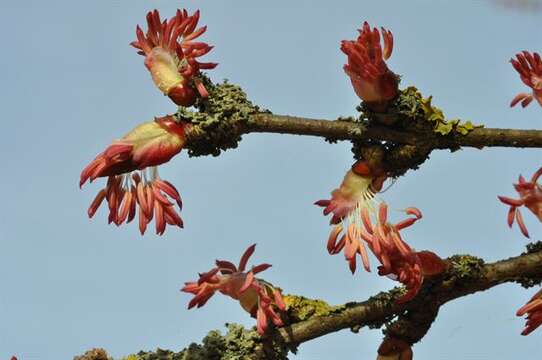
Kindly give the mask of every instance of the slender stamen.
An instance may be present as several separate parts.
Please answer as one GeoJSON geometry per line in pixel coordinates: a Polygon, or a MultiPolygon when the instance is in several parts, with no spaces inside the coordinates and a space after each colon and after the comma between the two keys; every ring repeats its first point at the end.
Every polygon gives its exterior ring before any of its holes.
{"type": "Polygon", "coordinates": [[[159,179],[158,171],[158,167],[154,166],[149,169],[149,170],[151,174],[151,182],[154,182],[158,177],[159,179]]]}
{"type": "Polygon", "coordinates": [[[363,227],[362,218],[362,209],[365,208],[368,210],[369,214],[374,215],[376,210],[377,205],[381,202],[376,198],[376,194],[369,186],[361,195],[359,200],[354,210],[343,220],[343,224],[346,229],[349,224],[354,224],[355,227],[359,229],[363,227]]]}
{"type": "Polygon", "coordinates": [[[147,168],[140,170],[140,172],[142,180],[143,185],[146,185],[148,183],[147,168]]]}
{"type": "Polygon", "coordinates": [[[132,173],[127,173],[122,175],[122,180],[121,185],[122,183],[122,188],[126,191],[130,191],[130,190],[132,186],[132,173]]]}

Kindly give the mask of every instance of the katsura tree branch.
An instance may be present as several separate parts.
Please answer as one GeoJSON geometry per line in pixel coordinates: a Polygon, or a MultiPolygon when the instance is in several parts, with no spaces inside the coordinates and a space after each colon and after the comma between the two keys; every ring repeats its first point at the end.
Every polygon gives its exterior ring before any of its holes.
{"type": "Polygon", "coordinates": [[[355,158],[381,162],[377,166],[386,170],[388,175],[394,177],[402,175],[409,169],[415,169],[428,158],[431,151],[438,149],[456,150],[462,147],[495,147],[542,148],[542,130],[492,129],[457,119],[447,119],[440,109],[431,104],[432,97],[424,98],[415,87],[409,87],[400,91],[384,112],[373,112],[365,102],[356,108],[359,112],[358,117],[341,118],[334,120],[314,119],[285,115],[275,115],[252,104],[239,86],[227,82],[215,84],[205,77],[201,79],[209,90],[209,97],[195,104],[198,111],[192,111],[181,107],[175,117],[182,123],[187,124],[186,141],[185,146],[190,156],[219,155],[221,151],[237,147],[242,135],[254,132],[301,135],[322,137],[331,142],[342,140],[351,141],[355,158]],[[373,152],[377,147],[378,153],[373,152]]]}
{"type": "Polygon", "coordinates": [[[180,123],[186,124],[186,141],[185,146],[190,156],[219,155],[222,151],[237,147],[242,135],[254,132],[288,134],[324,137],[326,141],[333,142],[341,140],[352,141],[355,160],[367,160],[372,168],[381,168],[389,178],[403,176],[409,169],[416,169],[427,159],[433,150],[440,149],[458,150],[462,147],[474,147],[480,149],[487,146],[530,148],[542,148],[542,130],[492,129],[457,119],[447,119],[441,109],[431,104],[432,97],[424,98],[414,86],[400,91],[383,112],[374,112],[366,102],[357,107],[359,113],[357,117],[341,118],[334,120],[312,119],[286,115],[275,115],[254,105],[239,86],[226,82],[216,85],[204,76],[202,80],[209,91],[209,98],[201,99],[195,106],[198,111],[192,111],[185,108],[179,108],[176,117],[180,123]]]}
{"type": "Polygon", "coordinates": [[[371,326],[385,322],[395,315],[402,314],[406,311],[415,311],[419,309],[431,308],[436,305],[439,307],[451,300],[484,290],[506,282],[521,282],[530,281],[539,282],[542,278],[542,249],[534,252],[484,265],[482,260],[469,256],[457,256],[450,258],[451,267],[439,280],[427,281],[420,293],[413,301],[403,304],[397,304],[394,300],[398,294],[396,289],[373,297],[364,302],[345,304],[343,309],[331,314],[313,318],[293,324],[288,327],[279,329],[278,334],[286,343],[299,344],[335,331],[360,326],[371,326]]]}
{"type": "Polygon", "coordinates": [[[508,259],[486,264],[481,259],[467,255],[458,255],[447,259],[449,266],[448,270],[436,278],[426,280],[422,289],[414,300],[403,304],[397,304],[395,300],[404,293],[403,288],[395,288],[387,292],[383,292],[359,303],[353,302],[337,306],[331,306],[320,300],[312,300],[293,295],[285,296],[288,307],[288,315],[292,323],[261,337],[253,330],[248,330],[236,325],[228,325],[228,331],[224,336],[217,331],[211,331],[204,340],[202,345],[192,344],[178,353],[160,349],[155,352],[141,352],[125,359],[143,360],[179,358],[174,356],[182,355],[184,360],[207,359],[228,359],[234,356],[244,359],[260,360],[265,359],[287,359],[287,353],[296,349],[300,344],[330,333],[345,329],[359,330],[363,327],[375,328],[385,326],[385,335],[403,339],[412,344],[422,339],[436,317],[441,306],[448,302],[458,298],[489,289],[497,285],[508,282],[517,282],[526,287],[542,282],[542,247],[539,243],[531,246],[529,252],[508,259]]]}
{"type": "Polygon", "coordinates": [[[391,141],[402,144],[419,145],[424,144],[434,149],[454,149],[460,147],[473,147],[477,148],[492,147],[542,148],[542,130],[499,129],[495,128],[475,128],[466,135],[456,134],[449,136],[443,136],[436,133],[430,138],[425,134],[407,131],[398,131],[385,126],[374,126],[367,128],[356,122],[336,120],[335,121],[327,120],[306,118],[284,115],[277,115],[265,113],[249,116],[244,133],[257,132],[315,136],[340,140],[370,140],[391,141]]]}

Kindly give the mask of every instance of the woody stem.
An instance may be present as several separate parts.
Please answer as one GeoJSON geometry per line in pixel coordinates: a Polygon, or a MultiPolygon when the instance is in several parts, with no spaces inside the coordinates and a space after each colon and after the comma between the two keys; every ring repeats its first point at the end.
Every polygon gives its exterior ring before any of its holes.
{"type": "Polygon", "coordinates": [[[486,147],[542,148],[542,130],[503,129],[493,128],[476,128],[465,135],[456,134],[443,136],[436,133],[432,135],[396,130],[383,126],[375,126],[365,129],[361,124],[349,121],[316,119],[264,113],[259,113],[250,116],[245,127],[244,132],[276,133],[285,134],[316,136],[341,140],[372,140],[391,141],[395,143],[415,145],[424,145],[433,149],[455,149],[462,146],[479,148],[486,147]]]}

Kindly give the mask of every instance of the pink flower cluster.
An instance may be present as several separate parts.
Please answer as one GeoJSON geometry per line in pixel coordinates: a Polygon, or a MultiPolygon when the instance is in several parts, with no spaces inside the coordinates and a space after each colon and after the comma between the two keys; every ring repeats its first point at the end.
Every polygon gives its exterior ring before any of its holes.
{"type": "Polygon", "coordinates": [[[118,226],[125,222],[130,223],[136,215],[136,208],[139,207],[139,227],[141,234],[145,233],[148,224],[154,219],[156,224],[156,233],[160,235],[164,233],[167,224],[183,228],[183,221],[176,211],[174,204],[168,197],[176,202],[180,210],[182,206],[180,194],[172,184],[159,178],[157,165],[167,162],[175,155],[181,151],[185,141],[185,128],[187,124],[180,123],[172,116],[165,116],[154,121],[142,124],[135,128],[121,139],[115,141],[100,154],[82,171],[80,179],[80,187],[88,180],[92,181],[99,177],[108,177],[106,187],[100,190],[88,209],[88,216],[92,218],[105,199],[108,204],[109,212],[108,221],[118,226]]]}
{"type": "Polygon", "coordinates": [[[514,184],[515,189],[519,195],[519,199],[515,199],[503,196],[498,196],[498,199],[503,203],[510,206],[507,219],[508,227],[512,227],[515,219],[523,235],[529,238],[529,234],[524,222],[523,217],[520,211],[520,207],[524,206],[536,216],[541,223],[542,221],[542,186],[538,184],[538,180],[542,174],[542,167],[537,172],[536,171],[528,182],[522,175],[519,176],[518,183],[514,184]]]}
{"type": "MultiPolygon", "coordinates": [[[[171,200],[176,202],[180,210],[182,205],[180,195],[174,186],[158,176],[157,166],[167,162],[182,150],[185,144],[185,135],[190,125],[169,115],[150,122],[141,124],[120,139],[115,141],[93,160],[81,173],[80,187],[88,180],[92,181],[99,177],[108,177],[107,186],[98,193],[88,210],[89,217],[93,217],[100,205],[106,200],[109,208],[109,223],[120,224],[133,221],[139,206],[139,227],[141,234],[145,233],[148,224],[155,218],[157,235],[164,234],[167,224],[183,228],[183,222],[171,200]]],[[[179,9],[173,17],[167,20],[161,20],[158,10],[150,11],[146,17],[148,28],[146,34],[138,25],[136,29],[137,40],[131,43],[145,59],[145,65],[150,72],[155,85],[177,105],[188,107],[194,105],[198,96],[207,97],[208,93],[199,76],[202,69],[213,69],[218,64],[201,62],[197,59],[212,50],[212,46],[197,40],[206,30],[205,26],[198,28],[199,10],[190,16],[186,10],[179,9]]]]}
{"type": "Polygon", "coordinates": [[[347,55],[347,63],[343,69],[350,78],[354,90],[360,99],[368,103],[385,108],[386,103],[393,99],[397,95],[399,81],[397,75],[390,71],[386,64],[385,60],[389,59],[392,53],[393,47],[393,36],[391,32],[381,27],[383,43],[383,48],[381,45],[381,40],[379,32],[377,28],[371,29],[368,23],[364,22],[362,29],[359,30],[359,37],[355,40],[343,40],[341,43],[341,51],[347,55]]]}
{"type": "Polygon", "coordinates": [[[526,320],[527,320],[525,328],[522,333],[522,335],[527,335],[539,327],[542,323],[542,288],[531,298],[529,302],[518,310],[516,316],[523,316],[527,314],[526,320]]]}
{"type": "Polygon", "coordinates": [[[283,326],[283,322],[278,312],[285,311],[286,307],[280,289],[263,280],[254,276],[272,266],[268,264],[262,264],[252,267],[247,273],[246,268],[249,259],[255,251],[255,244],[246,249],[237,266],[226,260],[216,260],[216,266],[207,272],[200,274],[198,281],[185,283],[181,291],[195,295],[188,304],[188,308],[201,307],[218,291],[240,302],[241,307],[257,319],[257,330],[260,335],[265,334],[270,319],[275,326],[283,326]]]}
{"type": "Polygon", "coordinates": [[[527,51],[522,51],[524,52],[516,54],[516,59],[511,59],[510,61],[517,72],[518,72],[523,83],[532,89],[532,93],[520,93],[513,98],[510,105],[512,107],[521,102],[521,106],[524,107],[528,106],[534,98],[542,107],[542,60],[539,54],[535,52],[531,53],[527,51]]]}
{"type": "Polygon", "coordinates": [[[418,209],[412,207],[405,210],[410,217],[395,224],[388,222],[388,206],[381,201],[376,211],[377,201],[375,197],[376,192],[380,190],[385,179],[381,171],[370,169],[366,162],[360,161],[346,175],[340,187],[332,192],[332,199],[316,201],[316,205],[324,207],[324,215],[333,214],[331,223],[335,225],[330,234],[327,244],[327,249],[330,254],[334,255],[343,251],[352,273],[356,271],[358,254],[366,271],[370,271],[369,257],[367,249],[369,249],[381,264],[378,268],[379,275],[387,276],[404,284],[408,290],[406,294],[399,298],[397,302],[405,302],[411,300],[418,292],[422,285],[425,276],[437,275],[446,269],[446,263],[435,254],[429,251],[416,252],[403,240],[400,231],[412,225],[423,216],[418,209]],[[376,218],[374,225],[371,217],[376,218]]]}
{"type": "Polygon", "coordinates": [[[403,340],[391,337],[386,337],[378,349],[378,353],[377,360],[413,360],[413,352],[409,343],[403,340]]]}
{"type": "Polygon", "coordinates": [[[178,9],[176,15],[168,20],[161,21],[158,10],[151,11],[147,15],[148,30],[145,35],[138,25],[136,29],[137,40],[130,44],[137,49],[139,54],[145,56],[145,65],[150,72],[155,85],[166,95],[170,97],[177,105],[186,106],[194,105],[196,98],[195,88],[201,97],[208,97],[207,92],[203,84],[197,79],[200,69],[212,69],[216,67],[217,63],[206,63],[200,62],[196,59],[211,51],[213,47],[203,42],[194,41],[206,31],[206,26],[197,28],[200,14],[198,10],[192,15],[188,15],[187,10],[178,9]]]}

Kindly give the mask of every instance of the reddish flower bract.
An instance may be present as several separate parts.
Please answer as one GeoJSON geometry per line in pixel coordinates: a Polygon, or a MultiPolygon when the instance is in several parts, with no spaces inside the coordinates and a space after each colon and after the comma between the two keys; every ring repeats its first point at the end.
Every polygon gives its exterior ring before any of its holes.
{"type": "Polygon", "coordinates": [[[283,326],[283,322],[277,311],[285,311],[286,307],[280,290],[264,280],[253,277],[257,274],[269,268],[270,264],[262,264],[252,267],[247,273],[245,269],[249,259],[255,251],[255,244],[245,250],[237,267],[229,261],[221,260],[216,260],[216,266],[207,272],[201,273],[198,282],[186,282],[181,291],[194,294],[187,308],[201,307],[218,291],[239,301],[240,305],[257,320],[257,330],[260,335],[264,334],[268,326],[269,319],[277,326],[283,326]]]}
{"type": "Polygon", "coordinates": [[[322,213],[326,216],[332,212],[333,215],[329,223],[337,224],[354,213],[359,214],[363,207],[374,208],[374,198],[376,193],[381,190],[386,177],[380,169],[370,169],[369,165],[364,161],[360,160],[353,165],[351,169],[346,174],[339,188],[332,191],[330,200],[319,200],[314,204],[325,208],[322,213]]]}
{"type": "Polygon", "coordinates": [[[542,186],[538,184],[538,180],[542,174],[542,166],[538,171],[534,173],[530,181],[528,183],[524,177],[520,175],[518,181],[514,186],[519,195],[520,199],[515,199],[503,196],[498,196],[498,199],[503,203],[510,206],[507,219],[507,222],[510,228],[516,220],[523,235],[528,238],[530,237],[519,208],[524,206],[528,209],[542,222],[542,186]]]}
{"type": "Polygon", "coordinates": [[[516,59],[511,59],[510,61],[517,72],[518,72],[523,83],[532,89],[532,93],[520,93],[514,97],[510,105],[512,107],[521,102],[521,106],[524,107],[528,106],[534,98],[542,107],[542,60],[539,54],[535,52],[531,53],[527,51],[522,51],[524,52],[516,54],[516,59]]]}
{"type": "Polygon", "coordinates": [[[188,15],[187,10],[178,9],[176,15],[168,20],[161,20],[158,10],[150,11],[146,16],[148,28],[145,34],[138,24],[136,31],[137,40],[130,44],[137,49],[139,54],[145,56],[145,65],[150,72],[155,85],[166,95],[170,97],[177,105],[189,107],[196,102],[196,89],[201,97],[207,97],[208,93],[203,84],[197,77],[201,69],[213,69],[218,64],[200,62],[196,59],[211,51],[213,47],[203,42],[194,41],[206,31],[206,26],[197,28],[200,14],[198,9],[193,15],[188,15]]]}
{"type": "Polygon", "coordinates": [[[343,251],[352,273],[356,271],[358,254],[366,271],[370,271],[369,258],[367,248],[371,251],[381,264],[378,268],[378,274],[387,276],[404,284],[408,290],[405,295],[397,299],[398,302],[406,302],[413,298],[418,292],[423,282],[424,276],[437,275],[446,269],[446,263],[435,254],[429,251],[416,252],[403,240],[400,231],[413,224],[423,216],[417,208],[407,208],[405,211],[410,217],[395,224],[388,223],[388,206],[383,202],[378,205],[378,201],[375,197],[376,192],[380,190],[385,179],[383,175],[375,176],[378,171],[371,170],[365,162],[358,162],[347,174],[339,189],[333,190],[331,200],[320,200],[315,204],[324,207],[324,216],[333,213],[331,221],[334,226],[328,238],[327,249],[332,256],[343,251]]]}
{"type": "Polygon", "coordinates": [[[385,61],[391,56],[393,48],[393,36],[391,32],[383,28],[381,30],[384,45],[382,49],[380,35],[377,28],[371,29],[368,23],[364,22],[362,29],[360,29],[358,38],[354,41],[343,40],[341,43],[341,50],[348,56],[348,62],[344,66],[344,70],[351,80],[354,90],[360,99],[377,107],[376,110],[383,110],[388,102],[397,96],[398,90],[399,78],[387,66],[385,61]]]}
{"type": "Polygon", "coordinates": [[[413,360],[413,352],[409,343],[406,342],[406,341],[395,338],[387,337],[382,343],[378,349],[378,353],[377,360],[413,360]]]}
{"type": "Polygon", "coordinates": [[[182,150],[185,142],[185,132],[187,124],[177,122],[173,116],[166,116],[138,126],[122,138],[113,142],[104,152],[100,154],[81,172],[80,187],[88,180],[92,181],[99,177],[108,177],[107,186],[98,193],[88,210],[89,217],[93,217],[103,200],[107,201],[109,209],[109,223],[121,224],[132,221],[136,214],[136,209],[139,205],[139,223],[140,233],[144,233],[149,222],[155,219],[157,234],[163,234],[167,224],[183,227],[183,223],[174,206],[168,197],[176,202],[180,209],[182,205],[181,198],[176,188],[170,183],[160,178],[156,166],[166,162],[182,150]]]}
{"type": "Polygon", "coordinates": [[[526,325],[521,335],[527,335],[539,327],[542,323],[542,288],[531,298],[529,302],[517,311],[517,316],[522,316],[527,314],[526,321],[527,319],[526,325]]]}

